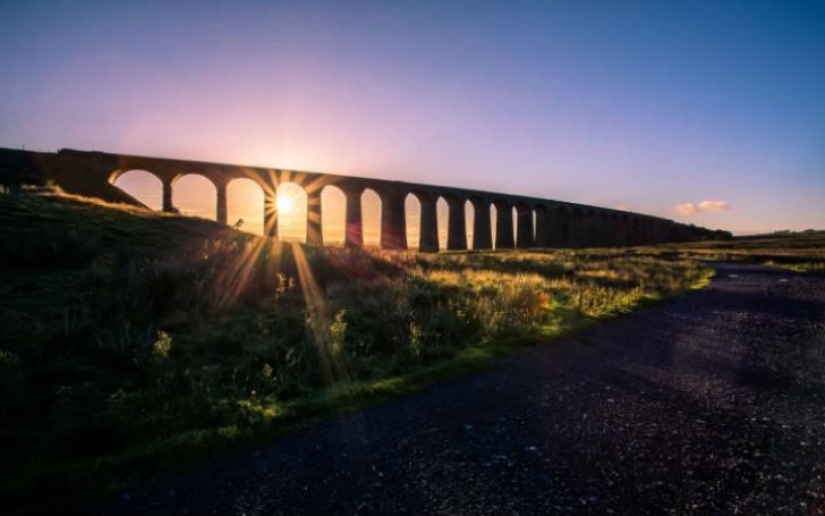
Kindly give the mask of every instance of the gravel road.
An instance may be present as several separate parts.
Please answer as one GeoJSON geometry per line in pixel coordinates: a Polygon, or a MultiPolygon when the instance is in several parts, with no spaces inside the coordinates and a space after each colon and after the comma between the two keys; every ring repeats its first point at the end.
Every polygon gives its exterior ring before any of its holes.
{"type": "Polygon", "coordinates": [[[136,489],[94,510],[99,514],[321,514],[360,515],[375,514],[722,515],[825,515],[825,279],[754,266],[719,264],[712,286],[682,298],[603,325],[577,337],[557,342],[508,358],[490,370],[456,379],[421,393],[333,420],[281,439],[256,452],[217,461],[203,471],[136,489]]]}

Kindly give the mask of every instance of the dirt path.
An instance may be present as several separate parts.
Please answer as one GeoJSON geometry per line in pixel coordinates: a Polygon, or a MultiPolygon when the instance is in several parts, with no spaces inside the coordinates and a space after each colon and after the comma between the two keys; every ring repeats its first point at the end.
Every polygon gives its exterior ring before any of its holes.
{"type": "Polygon", "coordinates": [[[723,264],[710,288],[606,325],[579,337],[513,357],[488,371],[455,380],[420,394],[336,420],[279,441],[255,454],[221,461],[207,471],[122,495],[118,502],[98,510],[103,514],[624,514],[825,515],[825,280],[752,266],[723,264]]]}

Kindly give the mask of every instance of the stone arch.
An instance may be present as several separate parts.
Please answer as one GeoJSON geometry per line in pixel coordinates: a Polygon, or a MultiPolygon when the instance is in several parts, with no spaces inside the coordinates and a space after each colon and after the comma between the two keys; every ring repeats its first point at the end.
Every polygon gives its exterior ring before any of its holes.
{"type": "Polygon", "coordinates": [[[615,247],[621,245],[619,236],[620,226],[620,214],[613,212],[609,217],[609,225],[610,229],[609,240],[610,245],[615,247]]]}
{"type": "Polygon", "coordinates": [[[597,245],[600,247],[606,247],[610,246],[610,218],[607,212],[600,210],[598,214],[598,229],[597,234],[598,240],[597,245]]]}
{"type": "Polygon", "coordinates": [[[533,208],[535,242],[535,246],[541,248],[548,248],[552,246],[552,233],[550,211],[546,205],[542,204],[538,204],[533,208]]]}
{"type": "Polygon", "coordinates": [[[650,218],[648,225],[648,245],[655,245],[658,243],[659,235],[659,229],[660,221],[654,218],[650,218]]]}
{"type": "Polygon", "coordinates": [[[282,241],[291,241],[306,242],[307,226],[307,213],[308,197],[305,189],[299,184],[288,180],[277,185],[275,206],[277,214],[278,236],[282,241]]]}
{"type": "Polygon", "coordinates": [[[659,219],[656,223],[655,239],[656,239],[655,243],[659,244],[660,243],[664,243],[667,239],[667,235],[668,227],[667,222],[660,220],[659,219]]]}
{"type": "Polygon", "coordinates": [[[411,191],[406,195],[404,203],[404,208],[406,215],[405,222],[406,220],[405,229],[407,243],[410,249],[419,249],[421,242],[421,225],[422,207],[421,194],[411,191]]]}
{"type": "Polygon", "coordinates": [[[618,229],[617,233],[618,241],[618,245],[623,246],[628,246],[630,243],[630,219],[626,214],[622,214],[618,221],[618,229]]]}
{"type": "Polygon", "coordinates": [[[585,246],[586,234],[584,212],[578,207],[574,207],[571,212],[571,230],[570,234],[571,246],[574,247],[580,248],[585,246]]]}
{"type": "Polygon", "coordinates": [[[448,202],[444,195],[438,195],[436,202],[436,213],[438,233],[438,241],[440,249],[447,249],[448,239],[449,209],[448,202]]]}
{"type": "Polygon", "coordinates": [[[325,185],[321,190],[321,226],[323,241],[325,244],[340,245],[344,245],[346,230],[346,197],[343,190],[339,187],[334,185],[325,185]]]}
{"type": "Polygon", "coordinates": [[[645,216],[640,218],[639,223],[639,245],[649,245],[651,240],[650,235],[650,226],[651,220],[645,216]]]}
{"type": "Polygon", "coordinates": [[[570,247],[572,243],[571,240],[571,215],[566,206],[563,205],[556,208],[555,215],[554,242],[557,247],[570,247]]]}
{"type": "Polygon", "coordinates": [[[227,223],[245,231],[257,234],[263,234],[264,224],[264,192],[259,183],[252,179],[244,177],[230,179],[227,185],[227,223]]]}
{"type": "Polygon", "coordinates": [[[372,188],[365,188],[361,194],[361,202],[363,237],[363,243],[365,247],[380,247],[381,243],[381,212],[383,205],[383,200],[376,190],[372,188]]]}
{"type": "Polygon", "coordinates": [[[161,178],[153,172],[142,169],[126,169],[114,171],[109,177],[109,183],[115,186],[140,202],[150,209],[160,211],[163,207],[163,183],[161,178]]]}
{"type": "Polygon", "coordinates": [[[218,187],[215,179],[210,174],[201,172],[196,170],[188,171],[174,173],[168,176],[170,184],[174,186],[178,185],[181,180],[188,179],[192,179],[193,176],[199,180],[203,179],[214,187],[218,187]]]}
{"type": "Polygon", "coordinates": [[[197,171],[177,174],[171,181],[172,204],[180,213],[191,216],[213,220],[217,218],[216,202],[217,198],[217,186],[211,178],[197,171]]]}
{"type": "Polygon", "coordinates": [[[584,247],[595,247],[598,240],[597,216],[595,210],[590,209],[585,212],[583,224],[584,236],[584,247]]]}
{"type": "Polygon", "coordinates": [[[638,217],[632,216],[630,222],[629,241],[629,245],[635,246],[640,244],[641,239],[640,236],[640,222],[638,217]]]}
{"type": "Polygon", "coordinates": [[[655,245],[659,243],[660,235],[660,222],[656,219],[650,219],[648,229],[648,236],[649,240],[648,244],[655,245]]]}

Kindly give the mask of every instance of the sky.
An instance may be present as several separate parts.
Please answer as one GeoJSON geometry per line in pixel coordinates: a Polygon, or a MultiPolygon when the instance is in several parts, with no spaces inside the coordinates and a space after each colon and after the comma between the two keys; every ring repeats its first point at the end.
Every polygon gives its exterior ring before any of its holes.
{"type": "MultiPolygon", "coordinates": [[[[48,151],[71,148],[327,172],[489,190],[631,210],[740,234],[825,227],[825,1],[520,1],[389,1],[145,2],[7,1],[0,4],[0,146],[48,151]]],[[[147,186],[137,179],[129,187],[139,191],[147,186]]],[[[197,204],[200,190],[191,188],[192,203],[197,204]]]]}

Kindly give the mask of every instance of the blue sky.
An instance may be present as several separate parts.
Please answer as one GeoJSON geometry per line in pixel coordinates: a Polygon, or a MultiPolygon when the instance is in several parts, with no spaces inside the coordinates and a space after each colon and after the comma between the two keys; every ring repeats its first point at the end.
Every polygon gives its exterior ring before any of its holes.
{"type": "Polygon", "coordinates": [[[741,233],[825,226],[825,2],[692,1],[470,2],[308,2],[4,2],[0,8],[0,62],[5,73],[0,85],[0,146],[48,150],[66,147],[294,168],[496,190],[628,209],[741,233]]]}

